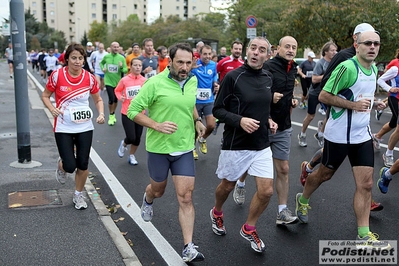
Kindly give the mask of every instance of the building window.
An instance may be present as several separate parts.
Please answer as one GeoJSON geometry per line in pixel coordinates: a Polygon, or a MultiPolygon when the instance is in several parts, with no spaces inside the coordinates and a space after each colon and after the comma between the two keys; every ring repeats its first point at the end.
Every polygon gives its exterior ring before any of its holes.
{"type": "Polygon", "coordinates": [[[55,20],[53,19],[51,19],[51,23],[54,24],[55,22],[55,20]]]}
{"type": "Polygon", "coordinates": [[[146,16],[146,12],[144,12],[144,16],[146,16]]]}
{"type": "Polygon", "coordinates": [[[92,19],[96,19],[96,13],[92,13],[92,17],[91,15],[92,19]]]}
{"type": "Polygon", "coordinates": [[[146,5],[144,5],[144,9],[146,9],[146,5]]]}
{"type": "Polygon", "coordinates": [[[92,3],[91,6],[92,9],[96,9],[96,3],[92,3]]]}
{"type": "Polygon", "coordinates": [[[196,6],[193,6],[192,10],[193,9],[194,12],[196,10],[196,6]]]}
{"type": "Polygon", "coordinates": [[[36,15],[37,13],[36,9],[35,11],[34,9],[32,12],[33,15],[36,15]]]}
{"type": "Polygon", "coordinates": [[[113,20],[117,20],[117,14],[113,14],[112,17],[113,20]]]}
{"type": "Polygon", "coordinates": [[[162,5],[160,5],[160,9],[162,10],[162,5]]]}
{"type": "Polygon", "coordinates": [[[32,7],[35,8],[36,6],[36,2],[32,2],[32,7]]]}
{"type": "Polygon", "coordinates": [[[181,8],[178,6],[176,6],[176,10],[179,10],[181,8]]]}
{"type": "Polygon", "coordinates": [[[54,16],[54,11],[51,11],[50,14],[52,16],[54,16]]]}
{"type": "Polygon", "coordinates": [[[115,4],[113,4],[112,7],[113,10],[116,10],[117,9],[117,5],[115,4]]]}
{"type": "Polygon", "coordinates": [[[134,8],[136,11],[137,8],[137,4],[134,4],[134,8]]]}
{"type": "Polygon", "coordinates": [[[50,7],[54,8],[52,7],[54,7],[54,2],[50,2],[50,7]]]}

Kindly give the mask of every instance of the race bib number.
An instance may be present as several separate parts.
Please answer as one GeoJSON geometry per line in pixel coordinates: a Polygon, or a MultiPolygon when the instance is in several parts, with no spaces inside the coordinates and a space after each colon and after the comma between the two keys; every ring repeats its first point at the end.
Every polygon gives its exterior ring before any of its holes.
{"type": "Polygon", "coordinates": [[[137,85],[139,86],[131,86],[126,88],[126,98],[129,99],[133,99],[138,93],[141,87],[141,86],[137,85]]]}
{"type": "Polygon", "coordinates": [[[112,64],[108,64],[107,67],[107,71],[110,73],[117,73],[119,72],[119,68],[118,65],[112,64]]]}
{"type": "Polygon", "coordinates": [[[82,107],[78,108],[71,108],[70,111],[71,121],[75,123],[83,123],[88,121],[92,118],[93,114],[91,109],[89,108],[91,107],[82,107]]]}
{"type": "Polygon", "coordinates": [[[212,94],[212,92],[210,88],[198,88],[197,91],[197,99],[200,100],[209,100],[211,98],[212,94]]]}
{"type": "Polygon", "coordinates": [[[148,79],[156,75],[156,70],[152,70],[151,72],[145,74],[145,78],[148,79]]]}
{"type": "Polygon", "coordinates": [[[365,112],[370,113],[373,105],[374,99],[374,95],[372,94],[361,94],[357,97],[356,101],[363,100],[361,99],[366,99],[370,100],[370,105],[367,110],[361,112],[365,112]]]}
{"type": "Polygon", "coordinates": [[[307,71],[306,73],[306,77],[309,78],[311,78],[313,74],[313,71],[307,71]]]}

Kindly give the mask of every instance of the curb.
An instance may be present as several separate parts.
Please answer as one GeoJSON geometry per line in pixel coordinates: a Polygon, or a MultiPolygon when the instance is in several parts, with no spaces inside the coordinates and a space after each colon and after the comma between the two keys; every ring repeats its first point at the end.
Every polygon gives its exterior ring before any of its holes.
{"type": "MultiPolygon", "coordinates": [[[[85,187],[87,193],[103,224],[106,229],[122,257],[123,261],[126,266],[143,266],[131,247],[129,245],[112,219],[109,212],[90,180],[87,177],[85,187]]],[[[43,93],[44,89],[43,87],[30,72],[31,71],[27,70],[27,74],[30,79],[34,84],[34,86],[39,88],[43,93]]],[[[53,117],[49,111],[43,104],[43,109],[49,119],[50,124],[53,126],[53,117]]],[[[31,94],[30,93],[29,97],[30,96],[37,97],[31,94]]],[[[39,94],[38,96],[40,101],[41,102],[39,94]]],[[[53,103],[54,102],[52,97],[51,99],[53,103]]]]}

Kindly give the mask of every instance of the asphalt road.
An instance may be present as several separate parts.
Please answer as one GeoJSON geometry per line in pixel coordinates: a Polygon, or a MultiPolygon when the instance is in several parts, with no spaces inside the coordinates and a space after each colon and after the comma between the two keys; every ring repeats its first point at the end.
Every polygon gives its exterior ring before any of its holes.
{"type": "MultiPolygon", "coordinates": [[[[255,191],[254,178],[247,178],[247,202],[242,206],[235,205],[231,195],[224,206],[224,219],[227,232],[225,236],[217,236],[212,232],[209,211],[214,206],[214,191],[219,182],[215,174],[219,154],[222,125],[216,136],[212,135],[208,138],[208,155],[199,154],[199,159],[196,163],[196,183],[193,197],[196,213],[194,242],[205,256],[205,261],[197,264],[204,265],[317,265],[319,261],[319,240],[355,240],[357,233],[357,227],[352,205],[355,186],[351,169],[347,159],[331,180],[323,185],[313,194],[310,203],[312,209],[309,215],[309,223],[284,226],[276,226],[275,221],[277,213],[277,198],[274,194],[269,205],[258,221],[257,227],[258,233],[266,245],[266,251],[261,254],[254,252],[250,247],[250,243],[239,235],[239,231],[248,214],[249,202],[255,191]]],[[[138,166],[128,165],[126,154],[124,159],[118,158],[117,151],[120,141],[125,136],[121,123],[119,106],[117,110],[117,120],[116,126],[96,125],[93,141],[93,147],[100,159],[96,159],[91,165],[91,170],[97,176],[92,180],[106,205],[119,204],[126,192],[140,208],[145,188],[149,182],[149,178],[146,161],[145,142],[145,134],[143,134],[142,142],[136,154],[138,166]],[[95,162],[102,161],[112,174],[108,173],[95,162]],[[124,191],[112,189],[118,180],[124,191]],[[115,176],[116,180],[107,176],[115,176]]],[[[183,247],[182,235],[178,221],[178,206],[171,177],[163,197],[154,201],[154,217],[149,227],[143,227],[139,217],[129,215],[130,203],[113,215],[113,219],[126,218],[117,222],[117,226],[124,232],[126,240],[131,240],[133,249],[143,265],[182,265],[178,259],[183,247]],[[154,234],[162,237],[162,241],[153,239],[154,234]],[[171,250],[165,242],[171,246],[171,250]]],[[[295,210],[294,195],[303,190],[299,181],[300,165],[303,160],[309,160],[319,147],[313,137],[318,119],[323,119],[319,113],[311,124],[313,128],[308,129],[308,144],[306,148],[298,146],[297,135],[307,110],[295,109],[292,114],[293,128],[290,163],[290,176],[289,208],[295,210]]],[[[373,198],[377,201],[382,202],[385,208],[380,212],[372,212],[370,219],[370,230],[379,234],[381,239],[390,240],[397,240],[399,235],[397,229],[399,193],[399,183],[393,180],[386,195],[381,194],[374,185],[373,190],[373,198]]],[[[383,124],[389,120],[390,116],[386,111],[378,122],[372,115],[371,122],[373,132],[378,131],[383,124]]],[[[383,165],[381,156],[385,146],[379,151],[375,151],[375,164],[374,179],[377,180],[379,170],[383,165]]],[[[107,103],[108,98],[105,94],[103,102],[107,103]]],[[[383,142],[387,143],[388,135],[383,142]]]]}

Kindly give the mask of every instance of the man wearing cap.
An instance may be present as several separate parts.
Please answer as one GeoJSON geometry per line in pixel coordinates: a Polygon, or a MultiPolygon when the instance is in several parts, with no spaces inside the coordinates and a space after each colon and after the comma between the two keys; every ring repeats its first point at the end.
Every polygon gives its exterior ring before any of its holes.
{"type": "MultiPolygon", "coordinates": [[[[386,241],[379,241],[377,234],[371,232],[369,228],[369,219],[373,178],[374,157],[373,152],[373,143],[370,131],[370,111],[373,106],[375,89],[377,77],[377,69],[373,63],[378,54],[380,46],[380,36],[374,31],[365,31],[357,35],[355,46],[356,56],[342,62],[335,68],[319,96],[320,100],[324,102],[330,106],[330,113],[325,131],[325,140],[323,152],[322,163],[316,171],[308,176],[303,192],[296,195],[296,215],[303,224],[308,222],[309,199],[322,183],[331,179],[347,156],[351,165],[356,187],[353,200],[353,208],[356,216],[357,228],[356,249],[378,248],[380,250],[389,250],[392,246],[386,241]]],[[[379,107],[386,106],[381,101],[379,107]]],[[[341,219],[343,223],[347,223],[346,219],[341,219]]]]}
{"type": "MultiPolygon", "coordinates": [[[[321,88],[323,89],[327,81],[330,77],[334,69],[342,62],[356,55],[356,51],[355,44],[358,37],[361,33],[369,31],[376,32],[378,33],[370,24],[366,23],[361,23],[356,26],[353,33],[352,37],[354,41],[352,46],[348,48],[342,50],[335,55],[331,61],[325,72],[321,81],[321,88]]],[[[383,205],[373,200],[371,201],[370,210],[373,211],[378,211],[383,209],[383,205]]],[[[319,130],[322,132],[317,132],[319,138],[324,138],[323,134],[327,119],[329,115],[330,109],[328,106],[327,111],[326,118],[324,119],[322,128],[319,130]]],[[[303,164],[303,168],[305,168],[306,174],[309,174],[313,171],[305,164],[303,164]]],[[[302,171],[302,166],[301,169],[302,171]]]]}
{"type": "Polygon", "coordinates": [[[133,43],[131,47],[132,47],[132,52],[126,56],[126,62],[128,69],[128,74],[130,71],[130,64],[131,60],[140,56],[140,47],[138,43],[133,43]]]}
{"type": "Polygon", "coordinates": [[[310,87],[312,82],[312,78],[313,70],[316,64],[313,59],[316,58],[314,52],[309,52],[308,55],[308,60],[303,61],[299,66],[298,69],[298,74],[300,77],[301,84],[302,90],[302,95],[300,103],[299,108],[303,109],[307,107],[305,102],[306,96],[307,98],[307,93],[310,87]]]}
{"type": "Polygon", "coordinates": [[[86,54],[87,58],[85,62],[84,61],[84,65],[83,68],[88,71],[92,73],[93,66],[92,65],[89,61],[89,59],[94,50],[92,42],[87,42],[86,49],[86,54]]]}
{"type": "MultiPolygon", "coordinates": [[[[312,83],[309,89],[308,102],[308,107],[307,114],[303,122],[302,129],[298,136],[299,145],[302,147],[307,147],[306,138],[306,131],[310,122],[314,119],[317,105],[320,103],[318,99],[321,89],[320,82],[330,62],[337,52],[337,48],[336,44],[330,41],[323,45],[322,50],[322,58],[317,62],[312,74],[311,79],[312,83]]],[[[319,140],[319,144],[322,148],[322,144],[319,140]]],[[[319,136],[315,135],[317,141],[319,136]]]]}

